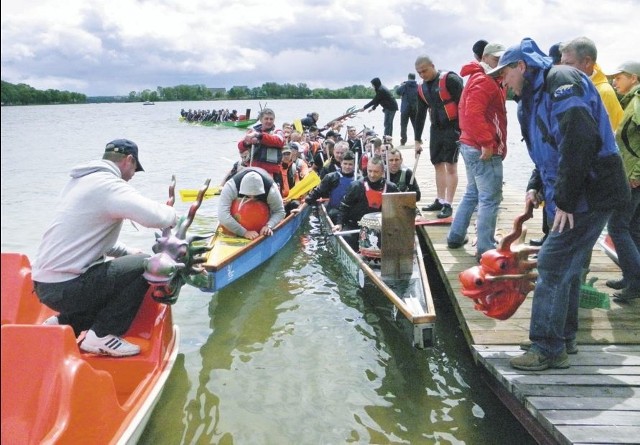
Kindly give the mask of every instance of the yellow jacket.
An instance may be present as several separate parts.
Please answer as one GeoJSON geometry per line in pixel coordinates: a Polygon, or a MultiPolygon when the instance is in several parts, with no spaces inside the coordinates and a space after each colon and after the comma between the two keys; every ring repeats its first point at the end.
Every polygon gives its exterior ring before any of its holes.
{"type": "Polygon", "coordinates": [[[613,88],[597,63],[594,66],[594,71],[590,78],[597,90],[603,102],[608,114],[612,129],[615,132],[622,120],[623,114],[623,110],[620,104],[617,96],[613,88]]]}

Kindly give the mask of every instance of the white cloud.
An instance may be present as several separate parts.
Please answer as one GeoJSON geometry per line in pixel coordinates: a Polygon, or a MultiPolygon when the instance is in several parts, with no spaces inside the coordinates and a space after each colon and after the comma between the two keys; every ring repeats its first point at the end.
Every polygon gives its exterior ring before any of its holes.
{"type": "Polygon", "coordinates": [[[632,18],[637,14],[638,0],[602,0],[597,7],[580,0],[533,0],[526,2],[503,0],[462,0],[453,3],[436,0],[370,0],[276,0],[267,4],[261,0],[230,2],[226,0],[193,0],[182,2],[171,0],[114,0],[107,2],[92,0],[3,0],[2,5],[2,80],[14,83],[27,83],[39,89],[64,89],[92,95],[108,95],[181,84],[204,84],[211,87],[241,85],[258,86],[265,82],[305,83],[311,87],[335,88],[355,84],[368,85],[369,79],[378,76],[389,88],[404,80],[418,54],[430,54],[439,68],[457,70],[471,58],[471,46],[479,37],[512,45],[524,37],[533,37],[544,50],[554,43],[580,35],[587,35],[596,41],[600,52],[599,61],[606,71],[626,59],[640,58],[634,41],[640,41],[640,34],[632,18]]]}

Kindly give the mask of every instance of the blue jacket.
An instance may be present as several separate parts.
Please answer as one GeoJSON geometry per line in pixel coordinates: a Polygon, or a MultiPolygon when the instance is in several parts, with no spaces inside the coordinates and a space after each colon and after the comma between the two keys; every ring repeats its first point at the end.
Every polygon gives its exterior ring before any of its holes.
{"type": "Polygon", "coordinates": [[[630,191],[625,179],[621,159],[603,102],[590,79],[582,72],[569,66],[553,65],[551,59],[544,54],[531,39],[524,39],[521,44],[522,57],[527,66],[519,116],[531,157],[542,178],[547,216],[554,219],[556,206],[569,213],[577,213],[596,210],[610,210],[622,206],[630,196],[630,191]]]}
{"type": "Polygon", "coordinates": [[[400,86],[396,88],[396,94],[402,98],[401,102],[400,111],[402,114],[413,113],[417,110],[418,98],[418,90],[417,92],[418,85],[415,80],[408,80],[403,82],[400,86]]]}

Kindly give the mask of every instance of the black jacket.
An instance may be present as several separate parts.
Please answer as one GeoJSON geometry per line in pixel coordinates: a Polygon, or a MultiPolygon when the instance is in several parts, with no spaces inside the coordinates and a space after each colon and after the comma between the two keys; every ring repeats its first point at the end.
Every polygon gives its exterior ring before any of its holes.
{"type": "Polygon", "coordinates": [[[397,101],[386,87],[382,86],[379,78],[375,78],[370,82],[374,87],[376,93],[374,98],[362,108],[366,109],[372,106],[374,110],[378,105],[382,106],[383,110],[398,110],[398,106],[397,101]]]}
{"type": "Polygon", "coordinates": [[[382,211],[381,209],[371,208],[368,203],[365,190],[364,181],[368,182],[371,189],[380,191],[384,189],[386,183],[386,193],[394,193],[399,191],[395,184],[387,181],[383,178],[375,183],[371,183],[366,177],[361,179],[350,184],[348,189],[340,204],[336,217],[336,224],[341,224],[348,227],[357,228],[359,222],[365,214],[382,211]]]}

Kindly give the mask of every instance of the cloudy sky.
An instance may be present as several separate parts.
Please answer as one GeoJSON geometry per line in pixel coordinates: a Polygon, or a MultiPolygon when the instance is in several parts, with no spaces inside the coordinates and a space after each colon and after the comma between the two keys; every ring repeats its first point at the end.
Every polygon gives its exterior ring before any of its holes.
{"type": "Polygon", "coordinates": [[[415,58],[422,54],[430,55],[439,69],[459,70],[461,65],[472,59],[471,46],[479,38],[511,45],[531,36],[545,51],[554,43],[582,35],[592,38],[598,46],[600,63],[606,72],[625,60],[640,59],[640,27],[637,22],[640,0],[393,0],[18,0],[3,0],[1,10],[1,79],[11,83],[26,83],[38,89],[68,90],[89,95],[126,95],[130,92],[184,84],[231,88],[235,85],[259,86],[266,82],[305,84],[312,88],[336,88],[357,84],[368,85],[371,77],[378,77],[389,87],[399,84],[413,68],[415,58]]]}

